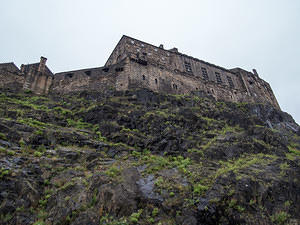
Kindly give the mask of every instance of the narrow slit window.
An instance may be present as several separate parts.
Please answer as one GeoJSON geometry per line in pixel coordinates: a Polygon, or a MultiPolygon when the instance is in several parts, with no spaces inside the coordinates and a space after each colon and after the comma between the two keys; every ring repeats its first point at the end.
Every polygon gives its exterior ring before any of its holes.
{"type": "Polygon", "coordinates": [[[155,78],[155,84],[159,83],[158,82],[157,78],[156,80],[155,78]]]}
{"type": "Polygon", "coordinates": [[[142,79],[145,80],[145,75],[142,75],[142,79]]]}

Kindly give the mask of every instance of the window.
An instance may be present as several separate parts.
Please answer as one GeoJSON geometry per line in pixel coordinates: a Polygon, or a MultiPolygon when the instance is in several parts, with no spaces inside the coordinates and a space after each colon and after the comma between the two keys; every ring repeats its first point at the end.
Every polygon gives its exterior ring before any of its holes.
{"type": "Polygon", "coordinates": [[[215,72],[216,78],[218,84],[221,84],[222,82],[220,74],[221,73],[215,72]]]}
{"type": "Polygon", "coordinates": [[[145,75],[142,75],[143,80],[145,80],[145,75]]]}
{"type": "Polygon", "coordinates": [[[91,71],[85,71],[85,73],[88,77],[89,76],[91,75],[91,71]]]}
{"type": "Polygon", "coordinates": [[[67,74],[66,75],[67,78],[72,78],[73,77],[73,73],[69,73],[67,74]]]}
{"type": "Polygon", "coordinates": [[[157,78],[156,80],[155,78],[155,84],[159,83],[158,82],[157,78]]]}
{"type": "Polygon", "coordinates": [[[114,70],[117,72],[120,72],[124,70],[124,68],[122,67],[118,67],[114,70]]]}
{"type": "Polygon", "coordinates": [[[208,80],[209,79],[208,76],[207,69],[203,67],[201,68],[203,79],[208,80]]]}
{"type": "Polygon", "coordinates": [[[229,76],[227,76],[227,79],[230,87],[233,88],[234,88],[234,84],[231,77],[229,76]]]}
{"type": "Polygon", "coordinates": [[[185,61],[184,63],[186,71],[187,72],[191,73],[192,72],[191,63],[185,61]]]}
{"type": "Polygon", "coordinates": [[[178,88],[176,84],[173,84],[173,88],[177,90],[177,88],[178,88]]]}

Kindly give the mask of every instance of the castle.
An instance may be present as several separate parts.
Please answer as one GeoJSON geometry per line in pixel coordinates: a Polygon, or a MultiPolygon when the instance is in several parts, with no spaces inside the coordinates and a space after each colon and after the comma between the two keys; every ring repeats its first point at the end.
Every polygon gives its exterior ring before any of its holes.
{"type": "Polygon", "coordinates": [[[29,90],[37,94],[60,93],[67,93],[84,90],[96,90],[100,91],[109,89],[124,90],[135,88],[146,88],[158,92],[173,94],[185,94],[192,93],[211,96],[218,100],[237,102],[252,102],[270,104],[279,109],[279,105],[269,84],[260,78],[255,70],[251,72],[239,68],[227,69],[181,53],[175,48],[167,50],[161,45],[158,47],[124,35],[120,40],[111,54],[103,67],[91,68],[79,70],[63,72],[53,74],[50,69],[46,66],[46,58],[41,57],[40,63],[26,65],[22,65],[19,70],[14,63],[6,63],[0,64],[0,87],[5,88],[21,89],[21,88],[29,90]]]}

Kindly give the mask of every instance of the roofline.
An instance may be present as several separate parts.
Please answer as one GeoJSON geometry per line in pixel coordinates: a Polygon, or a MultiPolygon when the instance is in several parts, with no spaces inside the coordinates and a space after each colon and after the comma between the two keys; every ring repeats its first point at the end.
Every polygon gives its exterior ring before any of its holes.
{"type": "Polygon", "coordinates": [[[118,42],[113,50],[105,63],[104,66],[107,66],[105,65],[109,62],[108,61],[112,55],[114,51],[115,51],[117,47],[121,42],[123,38],[127,37],[129,36],[123,35],[122,36],[118,42]]]}
{"type": "MultiPolygon", "coordinates": [[[[25,66],[38,65],[41,63],[39,61],[38,63],[24,64],[23,65],[25,66]]],[[[54,74],[49,68],[47,65],[44,66],[50,71],[51,75],[55,75],[54,74]]]]}
{"type": "MultiPolygon", "coordinates": [[[[234,72],[230,71],[230,70],[223,67],[219,66],[216,65],[197,58],[195,58],[191,56],[178,52],[174,52],[166,49],[159,48],[159,47],[152,44],[146,43],[148,42],[141,41],[135,38],[129,37],[131,36],[123,35],[122,37],[118,43],[119,45],[119,42],[120,42],[122,38],[126,37],[134,40],[137,41],[141,42],[141,43],[149,45],[153,47],[158,48],[165,51],[170,53],[172,54],[176,54],[182,56],[187,57],[194,60],[198,61],[204,64],[206,64],[210,66],[212,66],[221,70],[228,72],[232,74],[236,74],[234,72]]],[[[249,72],[248,70],[247,72],[249,72]]]]}
{"type": "Polygon", "coordinates": [[[72,73],[80,71],[92,70],[104,68],[104,66],[100,67],[95,67],[91,68],[81,69],[74,70],[61,72],[55,73],[54,76],[57,75],[65,73],[72,73]]]}
{"type": "Polygon", "coordinates": [[[0,63],[0,65],[5,65],[14,64],[12,65],[19,69],[15,64],[14,62],[10,62],[6,63],[0,63]]]}

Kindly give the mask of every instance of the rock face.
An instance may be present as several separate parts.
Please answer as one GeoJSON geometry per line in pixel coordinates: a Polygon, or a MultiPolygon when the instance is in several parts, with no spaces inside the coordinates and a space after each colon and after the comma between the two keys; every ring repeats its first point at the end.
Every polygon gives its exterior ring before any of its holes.
{"type": "Polygon", "coordinates": [[[69,224],[73,225],[86,224],[184,224],[188,225],[241,224],[300,224],[300,146],[299,127],[290,115],[268,105],[225,102],[217,102],[210,98],[191,95],[174,96],[158,94],[148,90],[133,90],[124,92],[80,92],[69,95],[52,95],[48,97],[36,96],[29,94],[1,91],[0,99],[0,224],[69,224]]]}

